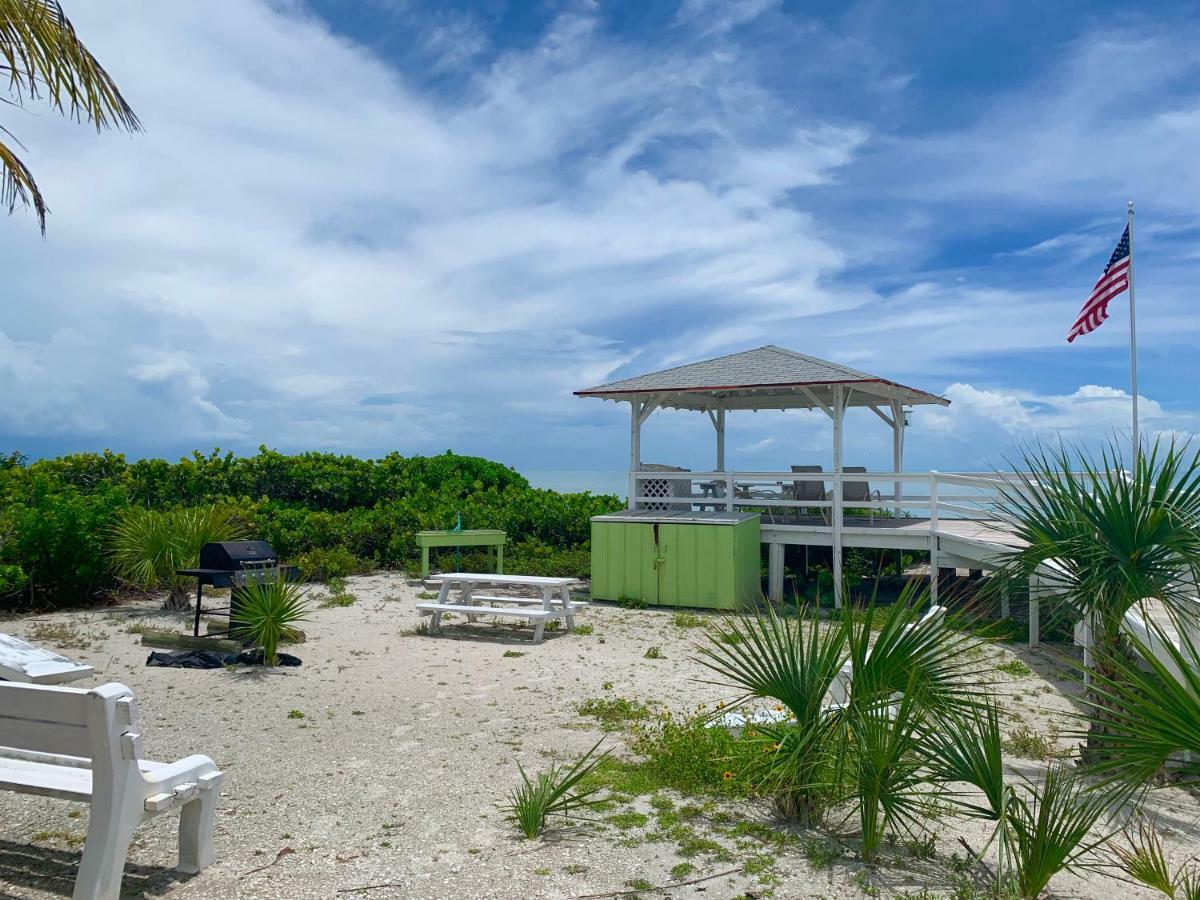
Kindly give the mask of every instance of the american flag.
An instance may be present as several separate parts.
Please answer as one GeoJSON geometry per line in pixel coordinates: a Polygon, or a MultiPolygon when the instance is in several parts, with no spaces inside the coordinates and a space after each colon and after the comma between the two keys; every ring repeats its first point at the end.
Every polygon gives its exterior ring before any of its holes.
{"type": "Polygon", "coordinates": [[[1071,344],[1078,336],[1092,332],[1108,318],[1108,302],[1129,287],[1130,252],[1129,226],[1127,226],[1106,267],[1094,286],[1079,315],[1067,335],[1067,342],[1071,344]]]}

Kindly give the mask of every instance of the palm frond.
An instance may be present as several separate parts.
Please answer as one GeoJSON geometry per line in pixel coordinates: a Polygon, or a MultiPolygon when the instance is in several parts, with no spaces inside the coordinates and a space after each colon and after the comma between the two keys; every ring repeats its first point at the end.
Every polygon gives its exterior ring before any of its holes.
{"type": "Polygon", "coordinates": [[[130,131],[141,130],[140,122],[112,79],[78,37],[73,26],[57,0],[0,0],[0,58],[8,75],[10,89],[20,101],[44,96],[55,109],[78,121],[88,120],[98,129],[114,127],[130,131]]]}
{"type": "Polygon", "coordinates": [[[0,207],[6,207],[10,214],[14,211],[18,204],[27,207],[32,205],[42,233],[45,234],[45,221],[48,210],[43,196],[31,172],[28,168],[9,146],[0,140],[0,207]]]}
{"type": "Polygon", "coordinates": [[[1092,685],[1093,696],[1085,699],[1089,718],[1103,721],[1105,728],[1095,736],[1103,753],[1092,765],[1090,770],[1108,780],[1136,786],[1154,777],[1170,758],[1176,774],[1186,781],[1200,781],[1200,711],[1200,651],[1184,626],[1178,629],[1178,646],[1160,623],[1148,619],[1149,644],[1132,635],[1126,636],[1135,656],[1115,656],[1111,673],[1094,673],[1092,685]]]}

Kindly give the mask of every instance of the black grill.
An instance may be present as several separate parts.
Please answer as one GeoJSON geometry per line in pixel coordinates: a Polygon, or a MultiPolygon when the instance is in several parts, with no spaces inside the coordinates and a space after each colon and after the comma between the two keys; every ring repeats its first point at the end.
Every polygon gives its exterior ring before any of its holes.
{"type": "Polygon", "coordinates": [[[194,636],[198,636],[202,606],[203,586],[208,585],[220,588],[231,587],[231,599],[229,608],[210,608],[208,612],[229,612],[231,629],[235,625],[241,592],[246,584],[278,579],[293,581],[299,578],[299,570],[293,566],[281,566],[274,548],[268,541],[230,541],[206,543],[200,551],[198,568],[179,570],[176,574],[198,578],[194,623],[194,636]]]}

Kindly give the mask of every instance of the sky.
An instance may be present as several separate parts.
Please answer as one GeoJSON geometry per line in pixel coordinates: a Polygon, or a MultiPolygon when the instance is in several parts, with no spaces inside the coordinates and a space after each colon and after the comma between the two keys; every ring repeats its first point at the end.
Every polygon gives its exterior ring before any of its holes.
{"type": "MultiPolygon", "coordinates": [[[[573,397],[574,389],[770,343],[845,364],[950,398],[949,408],[917,408],[907,440],[906,469],[979,470],[1000,466],[1033,441],[1094,444],[1129,432],[1128,296],[1102,328],[1068,346],[1064,336],[1123,231],[1127,200],[1136,201],[1135,259],[1142,427],[1149,436],[1200,432],[1200,7],[1196,3],[842,2],[703,0],[652,2],[345,0],[62,0],[80,35],[113,76],[145,126],[144,134],[97,133],[38,106],[0,108],[0,123],[16,135],[52,209],[44,240],[29,212],[0,218],[0,447],[39,456],[102,448],[173,459],[196,448],[323,450],[366,456],[455,451],[490,456],[528,472],[616,472],[628,466],[628,406],[573,397]]],[[[731,467],[759,471],[831,461],[829,425],[819,413],[730,414],[727,457],[731,467]]],[[[712,466],[712,426],[698,414],[658,413],[645,426],[643,459],[701,469],[712,466]]],[[[888,468],[891,434],[867,410],[848,415],[846,463],[888,468]]],[[[559,477],[555,486],[593,487],[584,474],[559,477]]]]}

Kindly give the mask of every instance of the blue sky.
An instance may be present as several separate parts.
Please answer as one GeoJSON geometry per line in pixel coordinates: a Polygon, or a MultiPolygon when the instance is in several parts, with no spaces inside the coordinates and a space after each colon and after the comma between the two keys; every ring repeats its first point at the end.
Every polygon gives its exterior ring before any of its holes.
{"type": "MultiPolygon", "coordinates": [[[[171,458],[194,447],[325,449],[366,455],[455,451],[493,456],[524,470],[620,470],[627,461],[627,413],[613,405],[573,398],[574,388],[772,342],[950,396],[949,410],[917,410],[908,442],[909,468],[984,469],[1032,439],[1095,441],[1128,424],[1126,298],[1101,330],[1068,347],[1063,337],[1123,229],[1126,200],[1136,200],[1141,400],[1146,431],[1188,435],[1200,429],[1197,299],[1200,265],[1200,11],[1196,4],[811,3],[747,0],[622,3],[378,0],[127,0],[106,6],[65,0],[65,8],[146,123],[145,135],[94,134],[37,108],[2,115],[21,141],[53,209],[45,241],[27,214],[0,220],[6,293],[0,315],[0,445],[38,455],[104,447],[171,458]]],[[[763,414],[730,417],[729,463],[756,470],[828,460],[829,428],[817,415],[763,414]]],[[[646,426],[645,458],[700,468],[711,463],[711,429],[701,417],[668,413],[646,426]]],[[[849,461],[884,466],[890,438],[868,413],[848,422],[849,461]]]]}

